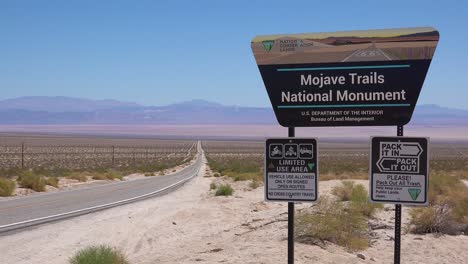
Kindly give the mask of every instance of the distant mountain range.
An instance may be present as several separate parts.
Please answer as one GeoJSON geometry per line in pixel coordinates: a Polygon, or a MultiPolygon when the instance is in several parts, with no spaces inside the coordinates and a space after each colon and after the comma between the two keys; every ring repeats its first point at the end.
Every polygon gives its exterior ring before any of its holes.
{"type": "MultiPolygon", "coordinates": [[[[0,125],[27,124],[150,124],[247,124],[277,124],[276,119],[271,107],[253,107],[227,106],[203,100],[195,100],[164,106],[145,106],[130,102],[124,102],[113,100],[94,100],[78,98],[36,96],[32,97],[23,97],[4,100],[0,100],[0,125]]],[[[444,125],[468,125],[468,110],[448,108],[435,105],[418,105],[410,124],[431,126],[444,125]]]]}

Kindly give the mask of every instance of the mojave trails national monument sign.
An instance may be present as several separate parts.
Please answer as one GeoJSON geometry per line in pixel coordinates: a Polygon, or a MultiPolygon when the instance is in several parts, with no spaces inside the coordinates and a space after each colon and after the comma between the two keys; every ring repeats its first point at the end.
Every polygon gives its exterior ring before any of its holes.
{"type": "Polygon", "coordinates": [[[363,126],[406,125],[410,120],[439,39],[439,33],[433,28],[408,28],[404,29],[396,29],[284,35],[259,36],[253,39],[251,46],[276,116],[279,123],[285,127],[330,126],[363,126]]]}

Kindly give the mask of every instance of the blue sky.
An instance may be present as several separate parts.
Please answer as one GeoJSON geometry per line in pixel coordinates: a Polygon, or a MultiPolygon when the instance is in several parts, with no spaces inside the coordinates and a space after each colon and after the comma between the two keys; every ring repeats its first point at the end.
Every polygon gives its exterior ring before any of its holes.
{"type": "Polygon", "coordinates": [[[53,96],[58,95],[102,99],[106,98],[136,102],[147,105],[163,105],[198,98],[231,105],[270,106],[269,101],[250,49],[250,41],[254,36],[264,34],[318,32],[345,30],[391,28],[421,26],[434,26],[440,31],[441,39],[418,103],[432,103],[453,107],[468,109],[468,55],[466,48],[468,37],[468,4],[461,1],[388,1],[177,1],[45,1],[1,0],[0,5],[0,99],[23,96],[40,95],[53,96]]]}

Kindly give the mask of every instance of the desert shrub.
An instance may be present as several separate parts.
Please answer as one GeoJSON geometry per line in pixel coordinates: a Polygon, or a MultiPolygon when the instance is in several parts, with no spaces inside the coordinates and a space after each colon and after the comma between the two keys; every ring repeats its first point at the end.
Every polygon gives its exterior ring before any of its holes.
{"type": "Polygon", "coordinates": [[[234,181],[246,181],[250,180],[255,181],[262,181],[263,177],[263,175],[259,175],[258,173],[239,173],[237,174],[232,174],[231,179],[232,177],[234,181]]]}
{"type": "Polygon", "coordinates": [[[438,232],[446,234],[458,234],[468,228],[468,187],[455,177],[449,176],[447,173],[435,173],[430,175],[429,196],[429,207],[421,208],[415,208],[410,211],[411,218],[409,224],[409,228],[410,232],[419,234],[424,233],[433,233],[438,232]]]}
{"type": "Polygon", "coordinates": [[[110,169],[112,170],[107,170],[103,172],[95,172],[92,178],[96,180],[112,180],[117,179],[122,180],[123,178],[123,177],[122,173],[116,170],[110,169]]]}
{"type": "Polygon", "coordinates": [[[351,205],[351,210],[355,211],[362,214],[364,216],[369,218],[370,217],[374,216],[375,213],[377,209],[379,209],[383,208],[383,204],[371,203],[369,201],[369,196],[367,191],[363,185],[361,185],[363,184],[353,185],[350,202],[351,201],[350,207],[351,205]]]}
{"type": "Polygon", "coordinates": [[[433,206],[417,208],[411,209],[410,214],[411,218],[409,223],[411,227],[410,230],[413,233],[419,234],[430,233],[451,233],[451,231],[449,230],[452,223],[449,209],[447,205],[436,205],[438,206],[433,206]]]}
{"type": "Polygon", "coordinates": [[[105,174],[103,173],[94,173],[92,177],[93,180],[107,180],[107,178],[105,174]]]}
{"type": "Polygon", "coordinates": [[[17,181],[21,187],[31,189],[35,191],[41,192],[45,191],[46,182],[43,176],[38,175],[36,174],[32,171],[23,171],[18,178],[17,181]]]}
{"type": "Polygon", "coordinates": [[[77,252],[70,260],[70,264],[127,264],[129,263],[124,254],[117,250],[105,245],[101,245],[99,246],[91,246],[83,249],[77,252]]]}
{"type": "Polygon", "coordinates": [[[151,172],[146,172],[148,173],[144,173],[144,176],[148,177],[155,176],[155,173],[151,172]]]}
{"type": "Polygon", "coordinates": [[[453,217],[455,221],[468,225],[468,197],[466,197],[456,203],[452,210],[452,217],[453,217]]]}
{"type": "Polygon", "coordinates": [[[337,151],[330,151],[329,155],[321,157],[319,163],[321,175],[331,174],[340,179],[354,179],[353,175],[354,176],[358,176],[360,178],[367,177],[369,164],[368,157],[365,155],[342,155],[344,154],[337,151]]]}
{"type": "Polygon", "coordinates": [[[230,157],[218,157],[208,156],[207,159],[209,163],[210,168],[215,171],[214,176],[217,177],[220,175],[226,175],[231,178],[235,181],[241,181],[252,180],[263,181],[263,159],[242,156],[230,157]]]}
{"type": "Polygon", "coordinates": [[[0,168],[0,174],[2,177],[9,178],[19,175],[23,170],[20,168],[0,168]]]}
{"type": "Polygon", "coordinates": [[[86,175],[86,174],[90,174],[85,172],[80,172],[76,171],[71,173],[67,176],[67,178],[77,180],[80,182],[86,182],[88,179],[86,175]]]}
{"type": "Polygon", "coordinates": [[[46,178],[45,179],[46,185],[49,185],[54,187],[57,188],[59,187],[59,178],[55,177],[48,177],[46,178]]]}
{"type": "Polygon", "coordinates": [[[13,195],[14,189],[15,191],[16,186],[15,182],[11,180],[6,178],[0,177],[0,195],[1,197],[5,197],[13,195]]]}
{"type": "Polygon", "coordinates": [[[355,185],[354,182],[350,181],[342,181],[340,186],[335,186],[332,190],[332,194],[336,195],[340,201],[347,201],[351,200],[352,193],[355,185]]]}
{"type": "Polygon", "coordinates": [[[215,195],[218,196],[228,196],[232,195],[234,191],[232,187],[228,184],[222,184],[218,186],[215,195]]]}
{"type": "Polygon", "coordinates": [[[367,222],[365,217],[360,213],[354,210],[349,210],[344,203],[338,202],[325,196],[317,203],[317,208],[312,212],[308,211],[304,211],[297,216],[295,223],[295,236],[299,242],[310,244],[319,244],[328,241],[342,246],[346,248],[350,251],[361,250],[367,248],[369,244],[367,233],[367,222]]]}
{"type": "Polygon", "coordinates": [[[368,173],[355,172],[338,174],[329,172],[328,173],[320,175],[320,181],[337,180],[352,180],[350,179],[357,180],[368,180],[368,173]]]}
{"type": "Polygon", "coordinates": [[[123,180],[123,174],[120,172],[116,170],[111,169],[106,171],[105,176],[108,178],[106,179],[112,180],[116,179],[123,180]]]}
{"type": "Polygon", "coordinates": [[[68,176],[73,172],[69,169],[57,167],[47,167],[49,168],[41,167],[37,167],[33,169],[33,171],[35,174],[47,176],[52,177],[64,177],[68,176]]]}
{"type": "Polygon", "coordinates": [[[259,182],[256,180],[252,180],[249,185],[249,186],[251,189],[255,189],[259,187],[259,182]]]}
{"type": "Polygon", "coordinates": [[[213,181],[210,185],[210,190],[214,190],[218,187],[217,186],[213,181]]]}

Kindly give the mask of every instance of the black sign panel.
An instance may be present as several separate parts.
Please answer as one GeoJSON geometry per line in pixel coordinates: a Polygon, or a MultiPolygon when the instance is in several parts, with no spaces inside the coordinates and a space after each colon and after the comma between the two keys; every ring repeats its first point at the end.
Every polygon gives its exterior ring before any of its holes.
{"type": "Polygon", "coordinates": [[[310,138],[277,138],[266,140],[265,149],[265,199],[268,201],[286,201],[313,202],[317,200],[318,196],[318,170],[317,147],[317,140],[310,138]]]}
{"type": "Polygon", "coordinates": [[[428,151],[428,138],[396,137],[373,137],[371,140],[371,149],[370,176],[369,180],[370,188],[370,198],[372,202],[376,202],[417,205],[428,205],[428,172],[429,168],[428,151]]]}
{"type": "Polygon", "coordinates": [[[407,124],[410,120],[438,42],[439,34],[434,28],[414,28],[412,29],[399,29],[287,35],[261,36],[252,40],[252,48],[264,83],[278,121],[282,126],[289,127],[330,126],[390,126],[407,124]]]}

